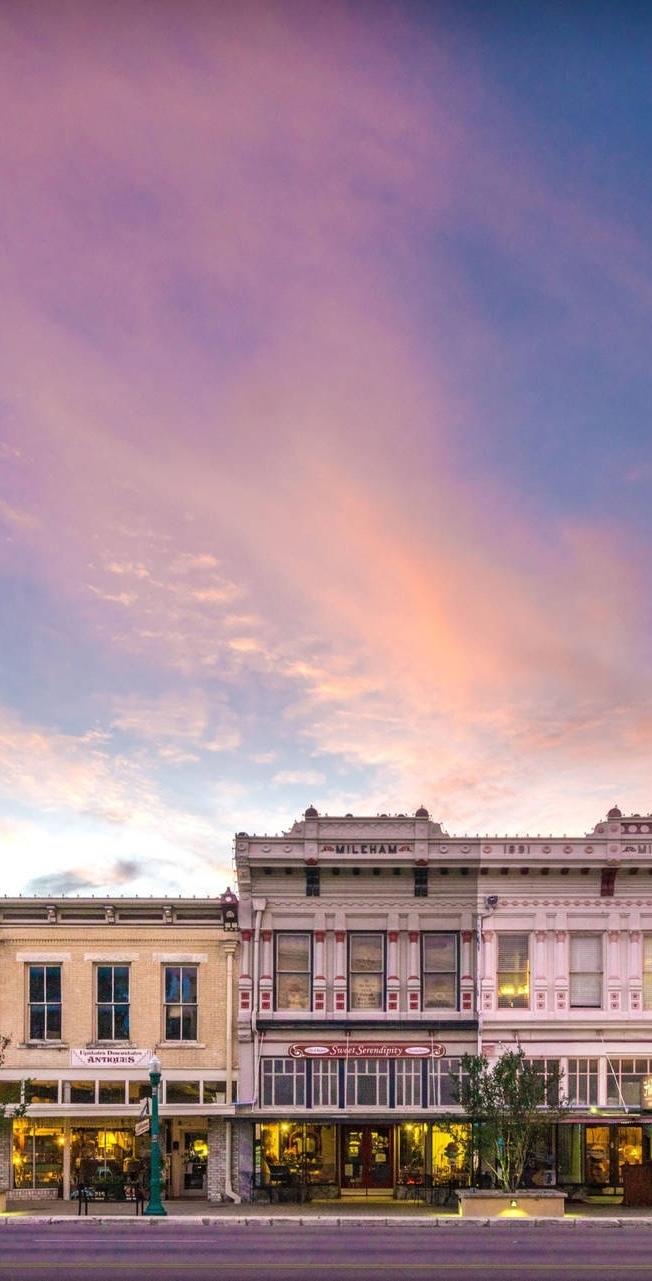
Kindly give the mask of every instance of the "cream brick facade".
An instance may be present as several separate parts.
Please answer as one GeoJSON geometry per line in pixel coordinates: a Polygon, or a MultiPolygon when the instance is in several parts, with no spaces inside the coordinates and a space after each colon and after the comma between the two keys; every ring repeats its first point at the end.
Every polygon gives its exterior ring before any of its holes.
{"type": "Polygon", "coordinates": [[[0,1088],[29,1079],[27,1118],[13,1124],[18,1135],[12,1156],[18,1174],[0,1168],[0,1182],[18,1196],[41,1194],[69,1195],[82,1158],[92,1170],[90,1151],[105,1151],[106,1178],[114,1182],[147,1153],[148,1136],[136,1139],[134,1128],[143,1111],[150,1057],[155,1051],[162,1064],[160,1115],[169,1195],[227,1196],[231,1187],[224,1156],[208,1145],[209,1120],[221,1119],[225,1124],[212,1130],[224,1140],[238,1092],[232,993],[238,972],[237,900],[229,891],[219,899],[169,900],[5,899],[0,906],[0,1032],[11,1039],[0,1074],[0,1088]],[[115,983],[107,1006],[97,983],[115,983]],[[107,1035],[106,1018],[116,1033],[115,1039],[107,1035]],[[61,1149],[60,1167],[56,1160],[56,1147],[61,1149]]]}

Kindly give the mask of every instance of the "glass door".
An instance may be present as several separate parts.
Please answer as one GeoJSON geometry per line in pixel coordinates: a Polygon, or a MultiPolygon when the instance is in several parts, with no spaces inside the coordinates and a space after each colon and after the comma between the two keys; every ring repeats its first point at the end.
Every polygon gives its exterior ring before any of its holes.
{"type": "Polygon", "coordinates": [[[341,1181],[343,1189],[367,1192],[392,1188],[394,1181],[393,1170],[392,1129],[388,1126],[366,1126],[358,1127],[344,1126],[343,1132],[341,1181]]]}

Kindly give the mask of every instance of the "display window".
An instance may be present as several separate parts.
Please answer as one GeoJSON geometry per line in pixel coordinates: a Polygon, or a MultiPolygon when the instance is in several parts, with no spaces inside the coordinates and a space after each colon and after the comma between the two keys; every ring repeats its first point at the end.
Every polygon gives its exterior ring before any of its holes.
{"type": "Polygon", "coordinates": [[[63,1128],[27,1119],[20,1119],[13,1122],[13,1151],[12,1155],[13,1177],[13,1185],[15,1189],[58,1189],[62,1186],[64,1135],[63,1128]]]}
{"type": "Polygon", "coordinates": [[[256,1159],[256,1181],[259,1186],[271,1186],[292,1183],[307,1185],[324,1185],[337,1183],[337,1126],[326,1124],[296,1123],[288,1120],[257,1126],[258,1136],[256,1159]]]}

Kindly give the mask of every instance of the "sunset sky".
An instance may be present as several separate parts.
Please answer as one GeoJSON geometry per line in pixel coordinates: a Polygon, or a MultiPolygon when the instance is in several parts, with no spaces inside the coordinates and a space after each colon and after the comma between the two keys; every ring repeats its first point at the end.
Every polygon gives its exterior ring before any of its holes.
{"type": "Polygon", "coordinates": [[[232,881],[234,831],[282,832],[311,804],[328,814],[413,812],[422,803],[450,833],[586,833],[616,802],[629,813],[652,810],[652,358],[652,7],[647,2],[606,4],[441,0],[0,0],[2,194],[0,202],[1,738],[3,893],[218,894],[232,881]]]}

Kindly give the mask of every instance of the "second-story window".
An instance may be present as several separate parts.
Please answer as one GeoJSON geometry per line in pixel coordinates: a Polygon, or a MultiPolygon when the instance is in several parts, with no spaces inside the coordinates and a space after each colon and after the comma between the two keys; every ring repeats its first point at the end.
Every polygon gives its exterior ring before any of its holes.
{"type": "Polygon", "coordinates": [[[499,1008],[529,1008],[529,936],[526,932],[521,934],[498,934],[497,1001],[499,1008]]]}
{"type": "Polygon", "coordinates": [[[198,967],[194,965],[165,965],[164,970],[164,1035],[166,1040],[181,1041],[196,1041],[198,1022],[198,967]]]}
{"type": "Polygon", "coordinates": [[[647,933],[643,935],[643,1004],[645,1009],[652,1009],[652,934],[647,933]]]}
{"type": "Polygon", "coordinates": [[[311,1006],[311,937],[310,933],[277,932],[275,940],[276,945],[275,984],[275,1009],[309,1010],[311,1006]]]}
{"type": "Polygon", "coordinates": [[[433,1008],[456,1009],[458,1005],[457,982],[457,968],[458,948],[457,935],[453,933],[425,933],[422,937],[422,1003],[424,1009],[433,1008]]]}
{"type": "Polygon", "coordinates": [[[350,1010],[383,1009],[385,996],[385,939],[382,933],[353,932],[349,936],[349,1006],[350,1010]]]}
{"type": "Polygon", "coordinates": [[[107,965],[97,966],[97,1040],[102,1041],[129,1040],[129,965],[107,965]]]}
{"type": "Polygon", "coordinates": [[[28,968],[28,1040],[60,1040],[62,1028],[61,965],[30,964],[28,968]]]}
{"type": "Polygon", "coordinates": [[[584,934],[578,933],[570,936],[570,954],[569,999],[571,1008],[600,1008],[602,1004],[603,970],[602,955],[602,936],[598,934],[584,934]]]}

